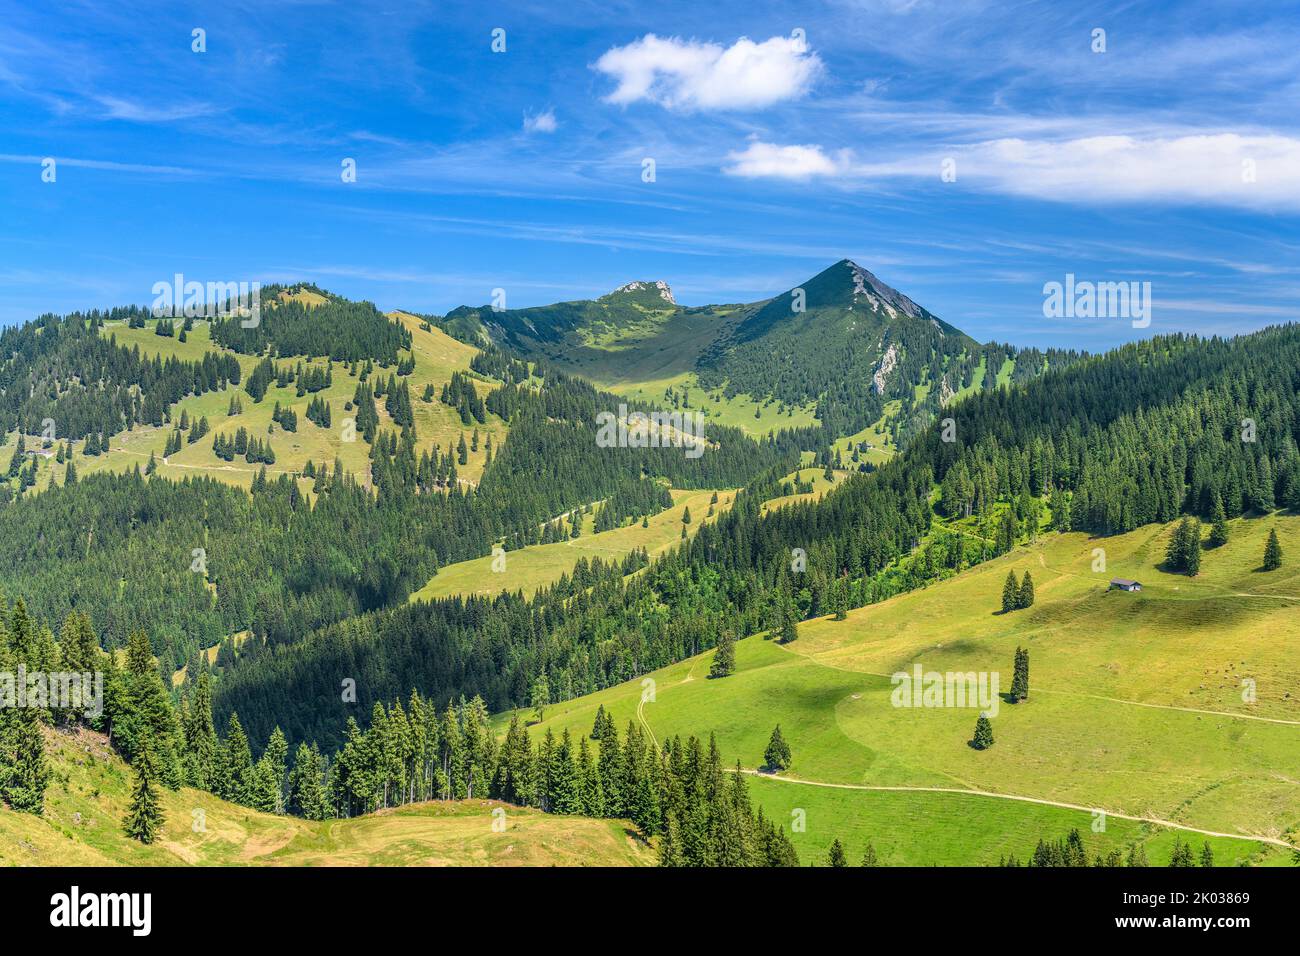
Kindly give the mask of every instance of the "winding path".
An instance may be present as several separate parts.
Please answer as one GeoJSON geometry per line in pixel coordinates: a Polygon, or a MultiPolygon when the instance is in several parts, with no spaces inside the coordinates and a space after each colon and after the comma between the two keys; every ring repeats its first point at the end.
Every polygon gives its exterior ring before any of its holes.
{"type": "Polygon", "coordinates": [[[1053,800],[967,788],[871,785],[831,783],[771,774],[761,773],[757,770],[743,769],[743,773],[790,784],[862,791],[895,792],[923,792],[959,794],[1016,801],[1092,813],[1100,811],[1109,817],[1157,825],[1168,828],[1215,837],[1251,840],[1293,850],[1300,848],[1281,839],[1262,835],[1221,832],[1198,828],[1158,818],[1133,815],[1053,800]]]}

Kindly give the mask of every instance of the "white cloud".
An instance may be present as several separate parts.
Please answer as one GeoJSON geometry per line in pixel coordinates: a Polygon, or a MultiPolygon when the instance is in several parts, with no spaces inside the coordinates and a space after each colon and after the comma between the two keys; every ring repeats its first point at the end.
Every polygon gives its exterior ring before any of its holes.
{"type": "Polygon", "coordinates": [[[858,162],[848,150],[829,155],[818,145],[781,146],[755,141],[742,153],[730,153],[723,171],[733,175],[787,179],[833,177],[848,184],[902,179],[939,180],[945,159],[955,161],[956,181],[951,188],[969,187],[997,193],[1081,204],[1100,202],[1151,202],[1224,205],[1259,209],[1300,208],[1300,139],[1275,134],[1196,133],[1162,136],[1107,135],[1059,140],[995,139],[926,154],[914,154],[872,163],[858,162]]]}
{"type": "Polygon", "coordinates": [[[191,103],[168,105],[157,105],[139,102],[112,96],[96,96],[95,98],[104,109],[106,118],[148,123],[167,123],[210,115],[218,111],[208,103],[191,103]]]}
{"type": "Polygon", "coordinates": [[[533,115],[525,113],[523,123],[524,132],[554,133],[558,127],[553,108],[539,114],[533,115]]]}
{"type": "Polygon", "coordinates": [[[726,49],[718,44],[648,35],[627,45],[613,48],[602,55],[593,68],[617,79],[618,85],[605,101],[623,105],[646,99],[670,109],[695,110],[754,109],[802,96],[822,69],[821,59],[809,51],[806,40],[801,37],[774,37],[758,44],[743,36],[726,49]]]}
{"type": "MultiPolygon", "coordinates": [[[[1277,135],[1245,136],[1230,132],[1141,139],[1128,136],[1097,136],[1057,142],[1035,142],[1008,138],[976,145],[967,151],[967,165],[973,178],[1002,192],[1052,200],[1081,201],[1149,201],[1200,202],[1246,206],[1283,205],[1300,208],[1300,139],[1277,135]]],[[[964,161],[958,156],[958,177],[964,161]]]]}
{"type": "Polygon", "coordinates": [[[832,176],[844,171],[843,164],[826,155],[819,145],[788,145],[782,146],[756,141],[742,152],[733,152],[728,155],[729,166],[724,167],[724,173],[749,178],[773,178],[802,180],[817,176],[832,176]]]}

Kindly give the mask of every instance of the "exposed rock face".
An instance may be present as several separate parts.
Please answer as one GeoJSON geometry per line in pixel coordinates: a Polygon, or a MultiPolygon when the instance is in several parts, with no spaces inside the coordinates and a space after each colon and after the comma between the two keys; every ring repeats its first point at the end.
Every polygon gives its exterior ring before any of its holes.
{"type": "Polygon", "coordinates": [[[896,367],[898,360],[898,353],[895,345],[891,344],[882,356],[878,367],[873,376],[873,389],[878,396],[884,394],[888,375],[896,367]]]}
{"type": "MultiPolygon", "coordinates": [[[[658,291],[660,298],[671,304],[676,305],[675,299],[669,286],[664,280],[656,280],[653,284],[653,288],[658,291]]],[[[650,283],[639,281],[631,281],[614,292],[634,292],[652,288],[650,283]]]]}
{"type": "Polygon", "coordinates": [[[898,318],[900,313],[913,318],[922,318],[923,310],[909,298],[881,281],[870,272],[851,261],[847,261],[854,284],[853,294],[855,303],[861,295],[874,310],[883,311],[892,318],[898,318]]]}
{"type": "Polygon", "coordinates": [[[940,406],[945,407],[951,400],[956,395],[949,382],[948,375],[946,374],[941,378],[940,389],[940,406]]]}

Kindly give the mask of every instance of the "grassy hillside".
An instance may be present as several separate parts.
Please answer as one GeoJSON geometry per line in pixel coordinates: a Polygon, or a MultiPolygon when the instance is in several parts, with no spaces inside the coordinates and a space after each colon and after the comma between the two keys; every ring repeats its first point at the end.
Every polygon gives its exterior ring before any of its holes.
{"type": "MultiPolygon", "coordinates": [[[[369,465],[369,446],[360,438],[345,442],[342,422],[354,414],[344,409],[353,397],[359,380],[343,363],[333,363],[333,385],[298,398],[294,384],[281,389],[272,383],[261,403],[254,403],[242,385],[185,398],[170,409],[171,423],[179,422],[183,412],[192,420],[206,416],[212,430],[203,438],[165,459],[163,453],[174,426],[141,426],[115,435],[106,454],[88,458],[83,455],[84,442],[73,443],[79,476],[105,471],[122,472],[146,464],[152,453],[160,475],[177,479],[199,473],[246,488],[262,467],[239,456],[229,463],[216,458],[211,445],[216,434],[232,434],[243,426],[251,436],[270,440],[277,461],[266,468],[269,475],[300,473],[307,463],[342,461],[344,468],[365,480],[369,465]],[[324,429],[305,417],[308,404],[315,397],[331,403],[332,425],[324,429]],[[289,433],[271,421],[276,403],[298,413],[298,430],[289,433]],[[243,414],[228,416],[232,396],[242,402],[243,414]]],[[[456,411],[437,400],[437,394],[455,371],[475,377],[481,395],[495,385],[471,372],[468,364],[478,349],[453,339],[438,328],[423,329],[421,319],[406,312],[388,313],[411,332],[411,355],[416,365],[408,380],[417,432],[417,449],[453,448],[463,433],[468,443],[475,426],[465,427],[456,411]],[[435,388],[432,402],[421,400],[428,384],[435,388]]],[[[147,319],[144,328],[130,328],[124,321],[106,323],[101,333],[125,347],[138,348],[143,356],[196,361],[209,351],[235,355],[246,379],[262,357],[233,353],[212,342],[209,322],[196,320],[185,341],[155,334],[156,321],[147,319]]],[[[487,424],[479,426],[480,446],[458,470],[461,480],[477,484],[486,462],[486,437],[499,449],[509,429],[494,415],[487,424]]],[[[66,468],[51,459],[41,460],[37,488],[46,488],[52,479],[62,482],[66,468]]],[[[275,361],[325,369],[327,362],[285,355],[275,361]]],[[[314,306],[322,296],[307,289],[286,297],[314,306]]],[[[381,427],[394,427],[381,402],[377,402],[381,427]]],[[[391,372],[377,367],[375,375],[386,379],[391,372]]],[[[12,448],[17,436],[12,432],[5,445],[12,448]]],[[[310,490],[311,482],[303,481],[303,491],[310,490]]]]}
{"type": "Polygon", "coordinates": [[[1218,861],[1290,862],[1284,844],[1300,844],[1300,788],[1287,770],[1300,760],[1296,600],[1300,600],[1295,562],[1268,574],[1256,571],[1268,527],[1277,526],[1286,554],[1300,554],[1300,517],[1274,517],[1232,522],[1230,544],[1206,554],[1197,580],[1158,571],[1169,528],[1151,527],[1096,542],[1078,534],[1053,536],[938,585],[850,613],[843,623],[825,619],[801,624],[799,641],[783,647],[754,636],[738,644],[738,673],[723,680],[707,680],[709,653],[651,674],[655,700],[643,703],[640,681],[551,708],[545,725],[586,732],[602,703],[619,724],[642,719],[657,737],[716,733],[725,761],[758,768],[772,726],[779,723],[793,750],[793,762],[783,779],[755,778],[754,795],[780,820],[802,806],[811,822],[796,846],[821,853],[837,834],[868,836],[895,863],[995,862],[1002,853],[1028,854],[1039,836],[1053,838],[1076,826],[1089,835],[1094,808],[1107,812],[1107,829],[1088,843],[1147,841],[1153,863],[1167,857],[1175,824],[1197,845],[1210,838],[1218,861]],[[919,663],[928,671],[999,671],[1006,692],[1017,645],[1031,651],[1031,699],[1015,706],[1001,701],[993,722],[996,744],[983,753],[968,747],[977,711],[969,708],[895,708],[889,675],[919,663]],[[1003,616],[998,611],[1003,579],[1010,568],[1034,572],[1038,600],[1033,608],[1003,616]],[[1137,577],[1147,587],[1140,595],[1106,591],[1110,576],[1137,577]],[[1107,571],[1091,571],[1095,547],[1106,548],[1107,571]],[[1241,699],[1246,676],[1255,680],[1255,701],[1241,699]],[[1196,831],[1259,838],[1232,840],[1196,831]],[[823,822],[813,831],[814,808],[823,822]]]}
{"type": "MultiPolygon", "coordinates": [[[[528,596],[570,572],[580,558],[617,561],[635,550],[645,548],[651,557],[679,544],[684,511],[689,507],[692,516],[689,534],[705,521],[713,491],[673,490],[674,506],[648,519],[648,528],[642,528],[638,520],[624,527],[593,535],[594,514],[584,518],[582,537],[562,542],[530,546],[506,554],[506,570],[497,573],[492,570],[493,557],[489,556],[451,564],[443,568],[423,588],[411,595],[411,600],[430,600],[452,595],[485,594],[522,590],[528,596]]],[[[719,491],[718,513],[730,506],[734,491],[719,491]]]]}
{"type": "Polygon", "coordinates": [[[655,855],[623,822],[548,815],[484,800],[421,804],[359,818],[318,823],[251,811],[196,790],[162,791],[167,819],[161,839],[148,847],[126,838],[119,825],[127,807],[131,770],[111,752],[102,736],[84,731],[74,735],[50,732],[46,741],[54,773],[43,818],[0,809],[0,863],[8,865],[434,865],[438,866],[485,865],[648,865],[655,855]],[[492,829],[504,810],[504,829],[492,829]]]}

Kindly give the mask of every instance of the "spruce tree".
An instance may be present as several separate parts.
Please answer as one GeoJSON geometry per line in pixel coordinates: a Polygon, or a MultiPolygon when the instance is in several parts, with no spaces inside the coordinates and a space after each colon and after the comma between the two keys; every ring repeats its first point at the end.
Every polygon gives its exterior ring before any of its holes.
{"type": "Polygon", "coordinates": [[[1214,858],[1212,849],[1208,841],[1205,841],[1200,856],[1200,865],[1203,867],[1214,867],[1214,858]]]}
{"type": "Polygon", "coordinates": [[[1195,866],[1192,850],[1189,843],[1183,843],[1180,837],[1176,837],[1174,848],[1171,855],[1169,866],[1176,868],[1186,868],[1195,866]]]}
{"type": "Polygon", "coordinates": [[[127,835],[145,844],[153,843],[160,831],[165,817],[155,784],[157,768],[151,747],[145,747],[140,753],[133,768],[135,774],[130,802],[124,822],[124,829],[127,835]]]}
{"type": "Polygon", "coordinates": [[[1199,572],[1201,557],[1201,541],[1200,524],[1198,520],[1192,519],[1189,524],[1189,528],[1186,541],[1185,562],[1185,569],[1188,576],[1196,576],[1199,572]]]}
{"type": "Polygon", "coordinates": [[[734,672],[735,666],[735,640],[734,633],[729,629],[724,629],[719,636],[714,658],[712,662],[708,676],[713,679],[728,676],[734,672]]]}
{"type": "Polygon", "coordinates": [[[1274,527],[1269,534],[1264,552],[1263,571],[1272,571],[1280,568],[1282,560],[1282,552],[1276,530],[1274,527]]]}
{"type": "Polygon", "coordinates": [[[991,723],[988,717],[982,714],[978,717],[973,739],[970,744],[977,750],[984,750],[993,745],[994,741],[992,730],[991,723]]]}
{"type": "Polygon", "coordinates": [[[774,772],[786,769],[791,761],[791,751],[789,746],[782,736],[778,723],[774,729],[764,755],[767,769],[774,772]]]}
{"type": "Polygon", "coordinates": [[[44,797],[49,777],[49,767],[45,752],[39,710],[32,708],[19,708],[7,707],[0,710],[0,800],[15,811],[42,815],[44,807],[44,797]]]}
{"type": "Polygon", "coordinates": [[[1014,662],[1013,678],[1009,694],[1012,703],[1017,703],[1029,697],[1029,662],[1027,650],[1017,647],[1014,662]]]}
{"type": "Polygon", "coordinates": [[[1009,613],[1017,608],[1020,594],[1020,588],[1014,570],[1010,570],[1004,583],[1002,598],[1002,613],[1009,613]]]}
{"type": "Polygon", "coordinates": [[[1228,542],[1228,531],[1226,523],[1226,517],[1221,496],[1216,490],[1213,497],[1212,512],[1212,526],[1207,545],[1212,548],[1219,548],[1228,542]]]}
{"type": "Polygon", "coordinates": [[[873,845],[868,842],[861,865],[862,867],[877,867],[881,865],[879,861],[873,845]]]}
{"type": "Polygon", "coordinates": [[[1027,609],[1033,605],[1035,597],[1034,586],[1030,572],[1026,570],[1022,583],[1019,590],[1017,601],[1017,607],[1021,609],[1027,609]]]}
{"type": "Polygon", "coordinates": [[[831,867],[847,867],[847,861],[844,849],[840,841],[837,837],[833,842],[828,853],[827,865],[831,867]]]}

